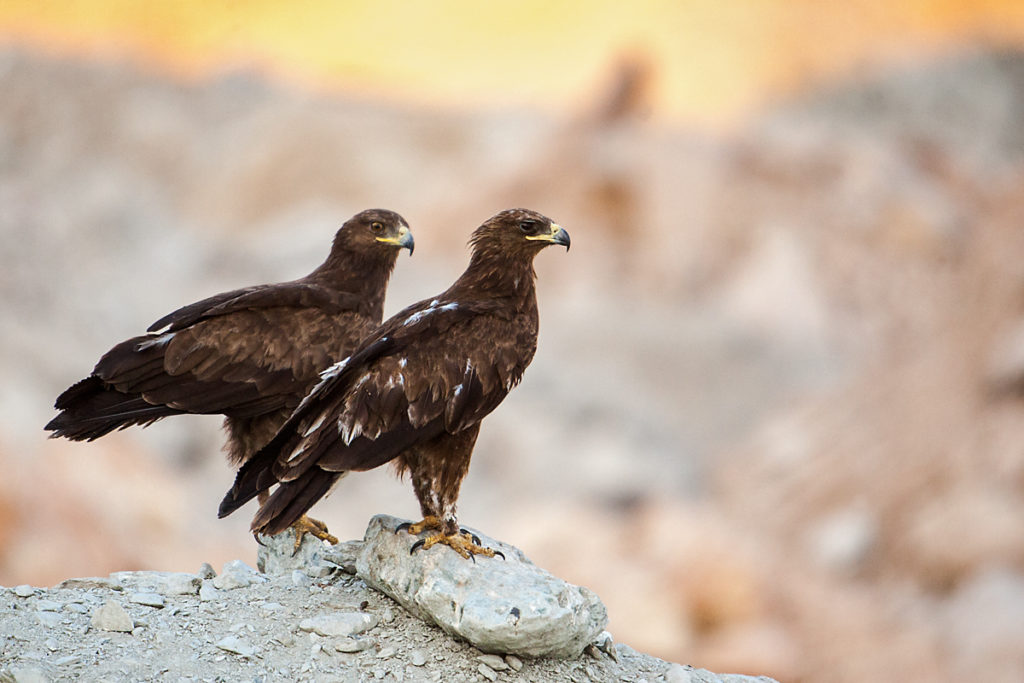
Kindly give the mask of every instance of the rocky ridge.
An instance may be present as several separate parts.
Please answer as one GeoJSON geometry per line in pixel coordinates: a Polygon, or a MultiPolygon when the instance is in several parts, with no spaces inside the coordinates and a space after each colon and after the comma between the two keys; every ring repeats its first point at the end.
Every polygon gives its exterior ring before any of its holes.
{"type": "MultiPolygon", "coordinates": [[[[600,632],[588,645],[566,649],[564,636],[548,635],[565,656],[539,658],[478,649],[417,617],[366,584],[380,580],[373,558],[379,557],[387,535],[408,546],[412,541],[392,532],[394,519],[382,516],[372,519],[365,539],[328,547],[308,538],[295,558],[290,555],[291,540],[264,539],[259,564],[270,573],[258,571],[237,560],[226,563],[218,575],[207,563],[196,573],[146,571],[113,573],[108,577],[67,579],[51,589],[25,585],[0,589],[0,620],[4,625],[0,648],[0,679],[3,683],[78,680],[115,681],[367,681],[666,681],[682,683],[752,683],[771,679],[719,674],[661,660],[613,642],[608,632],[600,632]]],[[[422,586],[446,574],[448,548],[436,547],[402,563],[401,572],[418,563],[426,569],[411,581],[422,586]]],[[[478,601],[503,600],[485,588],[494,569],[480,562],[474,573],[456,573],[462,593],[478,601]]],[[[560,581],[530,563],[516,548],[500,544],[515,571],[525,575],[531,569],[546,581],[560,581]]],[[[584,602],[595,611],[586,628],[604,627],[603,605],[595,597],[584,602]]],[[[531,599],[526,593],[516,595],[525,616],[531,599]]]]}

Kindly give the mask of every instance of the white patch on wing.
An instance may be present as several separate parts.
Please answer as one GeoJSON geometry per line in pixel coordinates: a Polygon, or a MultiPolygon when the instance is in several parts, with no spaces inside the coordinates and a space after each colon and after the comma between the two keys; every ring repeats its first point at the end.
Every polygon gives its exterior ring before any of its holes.
{"type": "Polygon", "coordinates": [[[356,423],[350,428],[339,421],[339,432],[342,440],[346,446],[350,445],[353,440],[362,434],[363,429],[361,423],[356,423]]]}
{"type": "Polygon", "coordinates": [[[347,357],[342,360],[335,363],[319,373],[319,375],[322,381],[335,377],[344,369],[351,357],[347,357]]]}
{"type": "Polygon", "coordinates": [[[314,396],[318,395],[323,388],[325,384],[342,372],[351,357],[347,357],[342,360],[330,366],[319,373],[320,380],[306,396],[301,401],[295,412],[302,410],[311,401],[314,396]]]}
{"type": "Polygon", "coordinates": [[[151,338],[137,344],[136,347],[136,351],[142,351],[154,347],[164,346],[168,344],[175,335],[177,333],[169,332],[156,336],[151,335],[151,338]]]}
{"type": "Polygon", "coordinates": [[[408,360],[405,358],[403,358],[399,360],[399,365],[401,368],[405,368],[407,366],[408,360]]]}
{"type": "Polygon", "coordinates": [[[440,305],[439,299],[433,299],[426,308],[411,315],[404,321],[403,326],[407,326],[415,324],[427,316],[432,314],[437,311],[450,311],[458,309],[458,303],[451,303],[440,305]]]}
{"type": "Polygon", "coordinates": [[[305,442],[301,442],[298,447],[290,453],[287,459],[287,462],[291,462],[295,460],[301,456],[305,451],[305,442]]]}
{"type": "Polygon", "coordinates": [[[460,395],[463,389],[463,384],[458,384],[454,389],[454,396],[457,396],[456,397],[460,395]]]}
{"type": "Polygon", "coordinates": [[[326,418],[326,414],[321,414],[314,424],[313,424],[303,432],[303,437],[307,437],[315,431],[321,427],[326,418]]]}

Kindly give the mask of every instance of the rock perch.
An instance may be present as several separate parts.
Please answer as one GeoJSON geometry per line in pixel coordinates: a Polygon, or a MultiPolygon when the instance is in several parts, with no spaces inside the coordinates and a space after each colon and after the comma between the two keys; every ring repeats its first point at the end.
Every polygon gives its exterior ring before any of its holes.
{"type": "Polygon", "coordinates": [[[467,641],[484,652],[541,657],[576,657],[606,629],[607,617],[605,606],[591,590],[565,582],[533,564],[516,548],[479,534],[485,546],[503,552],[505,559],[479,556],[472,563],[441,544],[411,555],[410,550],[417,538],[405,532],[395,533],[395,528],[405,520],[379,514],[370,521],[356,565],[357,576],[398,602],[413,614],[467,641]]]}

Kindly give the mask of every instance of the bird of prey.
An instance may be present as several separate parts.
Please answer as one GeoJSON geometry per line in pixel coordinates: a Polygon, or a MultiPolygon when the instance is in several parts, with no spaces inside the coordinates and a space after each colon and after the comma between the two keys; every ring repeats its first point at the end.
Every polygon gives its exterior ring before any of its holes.
{"type": "Polygon", "coordinates": [[[366,471],[393,460],[399,474],[409,473],[424,519],[408,528],[410,533],[432,532],[413,546],[427,548],[442,542],[467,559],[477,554],[493,556],[494,552],[460,529],[456,515],[457,498],[483,418],[496,408],[521,378],[536,351],[538,320],[533,259],[544,247],[554,244],[570,247],[568,232],[541,214],[523,209],[501,211],[481,225],[471,236],[472,255],[466,272],[445,292],[407,307],[365,338],[348,358],[331,366],[270,443],[240,468],[234,485],[222,501],[219,514],[223,518],[255,496],[278,485],[258,511],[251,525],[255,532],[275,534],[298,519],[349,471],[366,471]]]}
{"type": "MultiPolygon", "coordinates": [[[[126,340],[104,354],[88,377],[71,386],[57,398],[55,407],[61,412],[44,427],[55,437],[89,441],[133,425],[147,425],[166,416],[189,413],[225,415],[226,450],[229,461],[239,467],[267,444],[319,378],[319,373],[354,350],[361,339],[382,321],[386,287],[401,248],[414,249],[414,241],[405,219],[391,211],[376,209],[357,213],[337,231],[328,259],[306,277],[288,282],[249,287],[222,293],[183,307],[159,319],[149,327],[149,333],[126,340]]],[[[296,548],[305,533],[337,543],[318,520],[295,518],[296,548]]]]}

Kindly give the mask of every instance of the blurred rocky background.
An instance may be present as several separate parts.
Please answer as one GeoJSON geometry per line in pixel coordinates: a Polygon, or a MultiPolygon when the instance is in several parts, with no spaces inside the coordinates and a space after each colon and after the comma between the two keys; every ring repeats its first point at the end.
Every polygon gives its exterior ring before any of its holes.
{"type": "MultiPolygon", "coordinates": [[[[672,661],[793,681],[952,680],[1019,681],[1024,675],[1024,56],[1024,12],[1013,2],[805,3],[639,3],[520,3],[514,11],[453,0],[436,4],[382,2],[362,12],[345,3],[291,3],[288,17],[273,16],[272,3],[128,3],[117,0],[21,3],[0,5],[0,584],[50,585],[68,577],[137,569],[180,570],[256,555],[247,527],[250,509],[218,522],[215,506],[232,481],[216,417],[181,417],[81,445],[44,438],[55,395],[88,372],[104,351],[178,306],[226,289],[302,276],[323,259],[337,225],[356,211],[377,205],[402,212],[416,232],[416,255],[399,259],[386,312],[445,288],[465,267],[468,232],[502,207],[527,206],[550,214],[573,234],[573,251],[538,257],[541,345],[523,383],[485,423],[460,503],[463,521],[522,548],[540,566],[603,597],[615,639],[672,661]]],[[[373,513],[416,516],[411,488],[383,470],[347,478],[315,512],[341,539],[358,537],[373,513]]]]}

